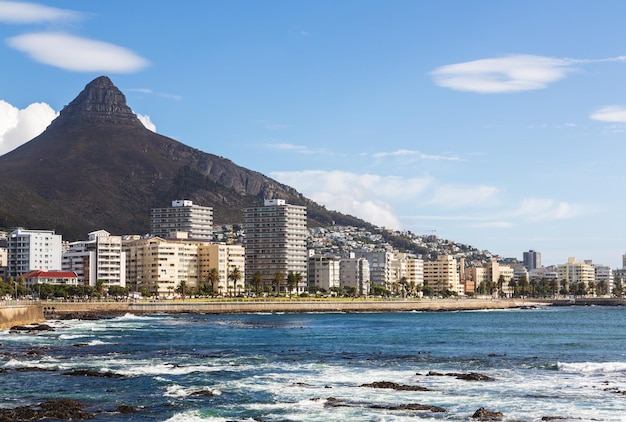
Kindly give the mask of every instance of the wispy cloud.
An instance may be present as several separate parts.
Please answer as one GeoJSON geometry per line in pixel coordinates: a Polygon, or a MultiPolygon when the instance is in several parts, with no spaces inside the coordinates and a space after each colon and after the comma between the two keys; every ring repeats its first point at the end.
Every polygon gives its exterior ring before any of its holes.
{"type": "Polygon", "coordinates": [[[7,43],[10,47],[28,54],[32,59],[38,62],[71,71],[86,72],[98,72],[129,73],[138,71],[148,66],[149,62],[132,51],[122,47],[108,43],[56,32],[43,32],[26,34],[8,38],[7,43]]]}
{"type": "Polygon", "coordinates": [[[482,207],[493,206],[497,201],[497,195],[499,191],[496,187],[483,185],[475,186],[461,186],[446,185],[437,187],[432,198],[428,202],[429,205],[434,205],[446,208],[450,208],[473,207],[477,206],[482,207]]]}
{"type": "Polygon", "coordinates": [[[302,154],[329,154],[328,150],[322,149],[313,149],[306,146],[287,143],[270,143],[262,145],[266,148],[280,151],[284,151],[297,153],[302,154]]]}
{"type": "Polygon", "coordinates": [[[41,23],[52,22],[73,21],[82,19],[82,14],[75,11],[50,7],[34,3],[7,1],[0,1],[0,22],[4,23],[15,24],[41,23]]]}
{"type": "Polygon", "coordinates": [[[579,59],[559,58],[531,55],[511,55],[503,57],[483,59],[442,66],[430,72],[436,84],[442,87],[463,91],[481,93],[507,93],[541,89],[545,88],[550,84],[565,78],[568,74],[577,70],[577,65],[607,62],[626,62],[626,56],[597,59],[579,59]]]}
{"type": "Polygon", "coordinates": [[[427,160],[431,160],[438,161],[442,160],[449,161],[461,161],[460,157],[453,156],[449,156],[435,155],[425,154],[421,152],[416,150],[401,149],[396,151],[388,152],[381,152],[375,153],[371,156],[374,158],[399,157],[416,157],[420,159],[427,160]]]}
{"type": "Polygon", "coordinates": [[[511,216],[526,219],[533,222],[569,219],[580,215],[584,212],[582,206],[573,204],[563,201],[558,201],[553,199],[541,198],[527,198],[522,200],[519,206],[515,211],[511,212],[511,216]]]}
{"type": "Polygon", "coordinates": [[[626,123],[626,107],[620,106],[606,106],[597,110],[590,115],[591,119],[600,121],[618,123],[626,123]]]}
{"type": "Polygon", "coordinates": [[[132,92],[136,92],[148,95],[156,96],[175,100],[182,100],[183,97],[179,95],[171,94],[156,92],[151,89],[147,88],[131,88],[126,91],[132,92]]]}

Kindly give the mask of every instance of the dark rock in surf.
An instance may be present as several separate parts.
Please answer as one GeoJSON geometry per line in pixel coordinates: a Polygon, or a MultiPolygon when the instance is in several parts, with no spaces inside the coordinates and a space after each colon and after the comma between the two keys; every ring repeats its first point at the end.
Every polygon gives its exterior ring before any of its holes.
{"type": "Polygon", "coordinates": [[[366,384],[362,384],[360,387],[376,388],[385,389],[392,389],[398,391],[430,391],[428,388],[419,386],[409,385],[405,385],[392,382],[384,381],[379,382],[375,382],[366,384]]]}
{"type": "Polygon", "coordinates": [[[22,406],[14,408],[0,408],[0,422],[17,422],[38,420],[45,419],[70,420],[83,420],[92,419],[94,415],[83,410],[85,405],[77,401],[70,399],[48,400],[32,406],[22,406]]]}
{"type": "Polygon", "coordinates": [[[473,414],[472,419],[483,421],[497,421],[503,419],[503,413],[501,412],[488,410],[482,407],[481,407],[473,414]]]}
{"type": "Polygon", "coordinates": [[[104,372],[89,370],[79,369],[68,371],[63,373],[63,375],[70,376],[87,376],[91,377],[110,378],[125,378],[123,375],[111,372],[104,372]]]}

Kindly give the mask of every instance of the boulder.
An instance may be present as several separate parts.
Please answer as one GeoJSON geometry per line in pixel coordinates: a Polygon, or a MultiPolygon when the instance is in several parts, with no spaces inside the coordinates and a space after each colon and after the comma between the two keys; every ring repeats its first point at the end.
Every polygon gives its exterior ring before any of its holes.
{"type": "Polygon", "coordinates": [[[473,414],[472,419],[483,421],[497,421],[503,419],[503,413],[501,412],[488,410],[482,407],[481,407],[473,414]]]}

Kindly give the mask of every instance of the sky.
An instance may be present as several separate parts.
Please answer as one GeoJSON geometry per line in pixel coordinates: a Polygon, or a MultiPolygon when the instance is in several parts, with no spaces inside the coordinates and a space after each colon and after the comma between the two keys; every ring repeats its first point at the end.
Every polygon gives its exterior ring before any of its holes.
{"type": "Polygon", "coordinates": [[[360,217],[376,225],[453,240],[506,257],[522,258],[523,251],[541,251],[543,265],[564,264],[569,257],[621,268],[626,246],[625,211],[626,153],[626,1],[530,0],[524,2],[441,0],[268,0],[107,1],[87,2],[81,0],[22,2],[0,1],[0,155],[37,136],[90,81],[104,74],[126,95],[128,105],[150,129],[208,153],[218,155],[291,186],[325,207],[360,217]]]}

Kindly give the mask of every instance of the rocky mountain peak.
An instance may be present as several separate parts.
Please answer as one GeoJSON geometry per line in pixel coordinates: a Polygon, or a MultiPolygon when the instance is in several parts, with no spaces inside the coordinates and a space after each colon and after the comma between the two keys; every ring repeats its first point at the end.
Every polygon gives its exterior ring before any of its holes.
{"type": "Polygon", "coordinates": [[[141,122],[127,105],[125,96],[112,82],[107,76],[101,76],[88,83],[81,93],[68,105],[61,111],[59,117],[52,122],[51,126],[72,123],[77,121],[93,123],[112,123],[129,125],[134,126],[142,126],[141,122]]]}

